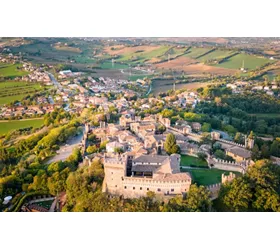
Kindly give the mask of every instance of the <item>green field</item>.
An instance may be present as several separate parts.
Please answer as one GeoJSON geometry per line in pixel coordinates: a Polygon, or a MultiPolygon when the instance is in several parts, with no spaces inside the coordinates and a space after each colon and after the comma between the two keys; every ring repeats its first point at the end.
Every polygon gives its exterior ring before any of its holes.
{"type": "Polygon", "coordinates": [[[208,167],[208,164],[206,160],[203,160],[199,158],[193,156],[187,155],[181,155],[181,164],[179,165],[184,166],[201,167],[208,167]]]}
{"type": "MultiPolygon", "coordinates": [[[[191,174],[192,178],[192,182],[196,183],[199,185],[210,185],[214,184],[222,182],[221,181],[221,175],[224,173],[229,174],[229,171],[227,171],[216,169],[181,169],[181,172],[188,172],[191,174]]],[[[236,173],[234,174],[238,174],[240,173],[236,173]]]]}
{"type": "Polygon", "coordinates": [[[103,69],[125,69],[129,67],[127,64],[116,63],[116,61],[112,66],[112,62],[110,61],[105,61],[101,63],[100,66],[103,69]]]}
{"type": "Polygon", "coordinates": [[[0,121],[0,135],[3,135],[7,133],[12,130],[14,130],[31,127],[36,128],[38,128],[42,126],[43,124],[43,119],[27,119],[25,120],[18,120],[4,121],[0,121]]]}
{"type": "Polygon", "coordinates": [[[221,59],[228,56],[232,54],[234,52],[227,50],[221,50],[218,49],[214,50],[214,51],[203,56],[198,59],[200,61],[204,61],[217,59],[221,59]]]}
{"type": "Polygon", "coordinates": [[[20,76],[26,75],[29,73],[27,72],[19,69],[17,68],[23,66],[20,64],[0,64],[0,77],[7,77],[14,78],[20,76]]]}
{"type": "Polygon", "coordinates": [[[188,48],[181,48],[173,47],[171,48],[163,55],[159,57],[159,58],[163,60],[167,60],[168,58],[168,54],[169,56],[169,58],[172,59],[176,57],[184,54],[184,52],[185,54],[188,48]]]}
{"type": "Polygon", "coordinates": [[[77,53],[81,53],[81,49],[76,47],[67,46],[63,45],[55,45],[57,46],[53,46],[56,50],[60,50],[64,51],[77,53]]]}
{"type": "Polygon", "coordinates": [[[239,69],[243,66],[243,60],[244,62],[245,69],[252,70],[256,69],[270,62],[274,62],[273,61],[268,59],[255,56],[246,54],[239,54],[229,58],[216,66],[231,69],[239,69]]]}
{"type": "Polygon", "coordinates": [[[142,63],[147,60],[149,60],[153,58],[159,57],[165,54],[170,48],[170,46],[162,46],[158,48],[151,51],[146,51],[137,53],[133,52],[134,53],[126,53],[120,56],[121,57],[115,60],[117,61],[121,61],[134,64],[141,63],[142,63]]]}
{"type": "Polygon", "coordinates": [[[8,81],[4,82],[0,82],[0,105],[9,103],[17,100],[19,101],[24,97],[29,94],[33,94],[43,89],[41,85],[37,83],[19,82],[11,81],[8,81]]]}
{"type": "Polygon", "coordinates": [[[192,48],[188,50],[188,54],[187,52],[184,56],[192,58],[194,58],[194,59],[198,57],[211,50],[210,48],[192,48]]]}

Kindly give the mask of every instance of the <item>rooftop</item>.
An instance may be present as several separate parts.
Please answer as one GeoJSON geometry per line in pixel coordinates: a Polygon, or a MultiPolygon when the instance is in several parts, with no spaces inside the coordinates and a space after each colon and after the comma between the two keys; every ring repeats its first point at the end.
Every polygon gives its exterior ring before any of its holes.
{"type": "Polygon", "coordinates": [[[133,160],[134,163],[143,162],[155,163],[162,164],[165,160],[169,158],[168,156],[156,155],[142,155],[138,157],[133,160]]]}
{"type": "Polygon", "coordinates": [[[244,158],[246,158],[246,159],[251,157],[251,153],[250,151],[237,146],[233,146],[235,147],[232,147],[225,150],[227,151],[234,154],[244,158]]]}

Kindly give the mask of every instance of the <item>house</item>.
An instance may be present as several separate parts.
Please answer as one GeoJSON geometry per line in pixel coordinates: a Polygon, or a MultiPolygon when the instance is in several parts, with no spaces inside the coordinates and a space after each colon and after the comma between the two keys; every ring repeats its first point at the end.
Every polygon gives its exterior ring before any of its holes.
{"type": "Polygon", "coordinates": [[[226,155],[231,156],[236,162],[240,162],[249,161],[251,160],[251,151],[248,150],[244,148],[236,146],[235,146],[225,149],[226,155]]]}
{"type": "Polygon", "coordinates": [[[198,131],[196,132],[201,131],[201,126],[202,128],[201,124],[197,122],[193,122],[191,125],[193,130],[198,131]]]}

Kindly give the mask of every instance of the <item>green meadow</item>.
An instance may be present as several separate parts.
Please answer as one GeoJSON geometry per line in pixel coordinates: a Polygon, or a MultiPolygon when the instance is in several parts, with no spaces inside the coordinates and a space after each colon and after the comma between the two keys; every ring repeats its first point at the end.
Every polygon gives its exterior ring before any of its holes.
{"type": "Polygon", "coordinates": [[[28,119],[24,120],[14,120],[8,121],[4,120],[0,121],[0,135],[4,135],[13,130],[21,129],[30,127],[37,128],[41,127],[43,124],[43,119],[28,119]]]}
{"type": "Polygon", "coordinates": [[[20,64],[0,64],[0,77],[7,77],[14,78],[20,76],[26,75],[29,73],[27,72],[19,69],[17,68],[23,66],[20,64]]]}
{"type": "Polygon", "coordinates": [[[244,60],[244,65],[245,69],[252,70],[254,70],[268,63],[273,62],[272,60],[251,55],[245,54],[239,54],[231,57],[216,66],[231,69],[240,69],[242,66],[244,60]]]}

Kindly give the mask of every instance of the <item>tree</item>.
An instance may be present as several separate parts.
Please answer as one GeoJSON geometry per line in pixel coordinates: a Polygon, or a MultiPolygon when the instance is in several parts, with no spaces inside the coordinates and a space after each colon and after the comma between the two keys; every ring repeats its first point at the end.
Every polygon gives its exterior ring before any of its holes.
{"type": "Polygon", "coordinates": [[[201,128],[202,132],[210,132],[211,130],[211,124],[207,123],[203,123],[202,127],[201,128]]]}
{"type": "Polygon", "coordinates": [[[165,141],[164,146],[165,151],[169,154],[180,153],[180,148],[176,143],[176,138],[174,134],[170,133],[171,134],[168,134],[165,141]]]}
{"type": "Polygon", "coordinates": [[[96,135],[94,134],[92,134],[88,136],[88,139],[90,142],[94,142],[96,139],[96,135]]]}
{"type": "Polygon", "coordinates": [[[279,157],[280,155],[280,142],[278,140],[274,140],[270,148],[270,154],[274,156],[279,157]]]}
{"type": "Polygon", "coordinates": [[[186,207],[187,211],[194,212],[206,212],[210,210],[212,202],[211,201],[210,196],[210,192],[207,188],[203,186],[199,186],[199,187],[195,184],[193,185],[191,185],[190,188],[189,192],[187,194],[186,202],[186,207]]]}
{"type": "Polygon", "coordinates": [[[221,198],[224,205],[224,211],[236,211],[234,212],[243,211],[248,211],[251,199],[253,195],[251,191],[249,183],[247,183],[244,179],[240,178],[236,178],[230,183],[227,182],[224,186],[220,192],[221,194],[221,198]]]}
{"type": "Polygon", "coordinates": [[[168,118],[169,116],[169,118],[173,116],[174,112],[173,110],[165,109],[161,112],[161,113],[163,117],[164,117],[168,118]]]}
{"type": "Polygon", "coordinates": [[[118,148],[114,148],[114,152],[120,154],[124,152],[123,148],[117,147],[118,148]]]}
{"type": "Polygon", "coordinates": [[[166,131],[166,127],[164,125],[160,124],[157,128],[158,132],[161,134],[166,131]]]}
{"type": "Polygon", "coordinates": [[[269,147],[265,144],[264,143],[261,147],[261,157],[264,158],[269,158],[270,156],[269,147]]]}
{"type": "Polygon", "coordinates": [[[239,143],[243,142],[242,141],[241,133],[237,132],[234,138],[234,142],[239,143]]]}
{"type": "Polygon", "coordinates": [[[98,151],[98,147],[97,149],[96,145],[91,145],[93,146],[88,146],[86,150],[86,152],[90,154],[95,153],[98,151]]]}
{"type": "Polygon", "coordinates": [[[279,167],[273,165],[270,161],[266,160],[258,160],[254,165],[249,167],[246,174],[233,180],[231,183],[227,183],[223,185],[220,191],[218,199],[215,206],[219,211],[280,211],[280,201],[279,190],[280,186],[279,182],[280,178],[280,172],[279,167]]]}
{"type": "Polygon", "coordinates": [[[225,158],[225,154],[224,151],[223,151],[219,149],[217,150],[216,150],[214,154],[216,158],[223,159],[225,158]]]}
{"type": "Polygon", "coordinates": [[[252,155],[251,156],[253,160],[255,160],[259,159],[261,154],[259,150],[259,148],[257,144],[255,144],[252,150],[252,155]]]}

